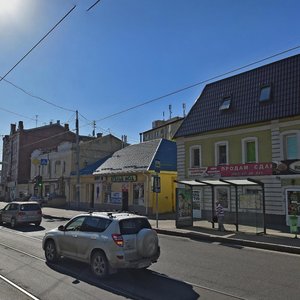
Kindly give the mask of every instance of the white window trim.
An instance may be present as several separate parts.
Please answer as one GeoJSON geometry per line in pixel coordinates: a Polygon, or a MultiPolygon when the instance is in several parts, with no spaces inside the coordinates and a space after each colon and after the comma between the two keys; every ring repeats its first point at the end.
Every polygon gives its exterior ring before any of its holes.
{"type": "Polygon", "coordinates": [[[298,147],[297,156],[300,157],[300,131],[298,130],[287,130],[289,131],[284,131],[280,133],[280,156],[281,160],[286,160],[285,155],[285,138],[286,136],[296,134],[297,139],[297,143],[298,147]]]}
{"type": "Polygon", "coordinates": [[[242,139],[242,162],[243,164],[248,163],[258,163],[259,159],[258,158],[258,138],[256,137],[249,137],[242,139]],[[255,158],[256,158],[255,162],[246,162],[246,148],[247,150],[246,144],[247,142],[251,142],[254,141],[255,143],[255,158]]]}
{"type": "Polygon", "coordinates": [[[219,141],[221,142],[216,142],[215,145],[215,166],[220,165],[225,165],[229,163],[229,156],[228,158],[229,152],[229,148],[228,144],[229,145],[228,141],[219,141]],[[219,149],[218,147],[224,145],[226,145],[226,163],[219,164],[218,161],[219,153],[218,149],[219,149]]]}
{"type": "Polygon", "coordinates": [[[190,168],[198,168],[202,167],[202,158],[201,145],[194,145],[190,147],[190,164],[189,162],[190,168]],[[199,149],[199,161],[200,165],[198,166],[194,166],[193,163],[193,150],[195,149],[199,149]]]}

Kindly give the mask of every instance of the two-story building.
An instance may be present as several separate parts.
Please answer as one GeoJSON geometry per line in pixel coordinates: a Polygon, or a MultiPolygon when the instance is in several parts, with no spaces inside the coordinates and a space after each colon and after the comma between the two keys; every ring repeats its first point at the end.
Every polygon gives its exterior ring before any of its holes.
{"type": "Polygon", "coordinates": [[[195,187],[194,192],[199,202],[202,217],[211,221],[212,206],[214,201],[220,200],[225,208],[227,222],[233,222],[238,208],[241,221],[255,223],[262,211],[262,195],[265,200],[265,215],[267,225],[288,223],[288,216],[294,213],[300,214],[300,55],[296,55],[210,84],[206,85],[201,94],[176,133],[178,180],[239,179],[249,178],[258,181],[264,185],[264,196],[260,187],[241,186],[237,189],[229,185],[202,186],[195,187]],[[238,207],[235,205],[238,197],[238,207]]]}
{"type": "MultiPolygon", "coordinates": [[[[58,198],[65,199],[65,203],[72,207],[76,206],[76,185],[79,184],[80,186],[79,190],[81,202],[83,203],[92,201],[94,194],[94,183],[92,174],[86,182],[86,172],[81,171],[78,179],[77,174],[77,150],[76,143],[68,142],[61,142],[56,148],[51,150],[43,148],[34,150],[31,156],[31,182],[30,189],[31,193],[43,197],[58,198]],[[42,184],[39,186],[36,181],[39,175],[42,179],[42,184]]],[[[100,135],[96,138],[92,138],[87,141],[81,141],[79,144],[79,169],[84,169],[88,166],[92,165],[98,161],[111,155],[116,151],[123,147],[123,141],[110,134],[105,136],[100,135]]]]}

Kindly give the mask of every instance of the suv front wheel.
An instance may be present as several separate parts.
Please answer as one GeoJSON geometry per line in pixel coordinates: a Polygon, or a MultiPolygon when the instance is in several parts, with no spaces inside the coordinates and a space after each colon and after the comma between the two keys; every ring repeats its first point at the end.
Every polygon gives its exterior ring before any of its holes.
{"type": "Polygon", "coordinates": [[[56,248],[55,244],[53,240],[48,240],[45,245],[45,257],[47,262],[50,263],[55,263],[58,259],[57,251],[56,248]]]}
{"type": "Polygon", "coordinates": [[[99,278],[103,278],[107,276],[108,272],[108,268],[109,268],[107,259],[105,255],[102,251],[97,251],[92,255],[91,260],[91,269],[94,275],[98,277],[99,278]]]}

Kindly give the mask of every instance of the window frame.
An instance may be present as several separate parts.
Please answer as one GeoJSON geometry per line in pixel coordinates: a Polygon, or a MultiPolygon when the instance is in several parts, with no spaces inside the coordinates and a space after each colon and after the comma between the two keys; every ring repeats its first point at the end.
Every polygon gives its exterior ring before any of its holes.
{"type": "Polygon", "coordinates": [[[222,111],[229,110],[231,106],[232,98],[231,96],[227,96],[229,97],[224,97],[222,100],[221,105],[219,107],[219,111],[222,111]]]}
{"type": "Polygon", "coordinates": [[[216,166],[221,165],[225,165],[229,164],[229,145],[228,141],[220,141],[215,143],[215,164],[216,166]],[[219,148],[220,146],[224,146],[225,144],[226,148],[226,162],[224,163],[220,163],[219,160],[219,148]]]}
{"type": "Polygon", "coordinates": [[[258,163],[259,159],[258,158],[258,138],[256,137],[245,137],[247,138],[243,138],[241,142],[242,142],[242,162],[243,164],[250,163],[258,163]],[[255,144],[255,161],[249,162],[251,161],[247,161],[247,146],[246,146],[248,142],[254,142],[255,144]]]}
{"type": "Polygon", "coordinates": [[[281,160],[285,160],[298,159],[300,158],[300,130],[290,130],[282,132],[281,131],[280,138],[280,146],[281,146],[280,150],[281,156],[281,160]],[[295,135],[296,139],[296,144],[297,142],[296,148],[297,146],[296,153],[296,158],[289,158],[287,157],[286,138],[289,136],[293,136],[291,135],[295,135]]]}
{"type": "Polygon", "coordinates": [[[202,164],[202,160],[201,145],[194,145],[190,147],[190,164],[189,162],[190,168],[201,168],[202,164]],[[199,150],[199,165],[195,165],[194,163],[195,161],[194,156],[195,158],[194,150],[198,150],[197,149],[199,150]]]}
{"type": "Polygon", "coordinates": [[[260,103],[264,103],[270,101],[272,98],[272,88],[271,84],[266,84],[268,85],[261,86],[259,95],[259,99],[258,99],[260,103]],[[264,90],[267,90],[265,89],[269,89],[268,96],[269,97],[263,98],[262,99],[262,94],[264,90]]]}

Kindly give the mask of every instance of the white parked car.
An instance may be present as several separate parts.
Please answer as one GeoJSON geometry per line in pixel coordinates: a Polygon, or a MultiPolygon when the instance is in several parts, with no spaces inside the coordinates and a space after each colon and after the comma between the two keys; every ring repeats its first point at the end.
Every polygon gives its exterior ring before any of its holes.
{"type": "Polygon", "coordinates": [[[103,213],[91,213],[78,215],[69,221],[66,225],[62,225],[57,228],[46,233],[43,239],[43,248],[45,252],[45,256],[48,263],[58,262],[58,259],[63,256],[90,264],[92,272],[98,277],[102,278],[109,274],[111,271],[122,268],[146,268],[157,261],[160,255],[160,250],[158,238],[156,231],[152,229],[147,217],[129,213],[103,213]]]}

